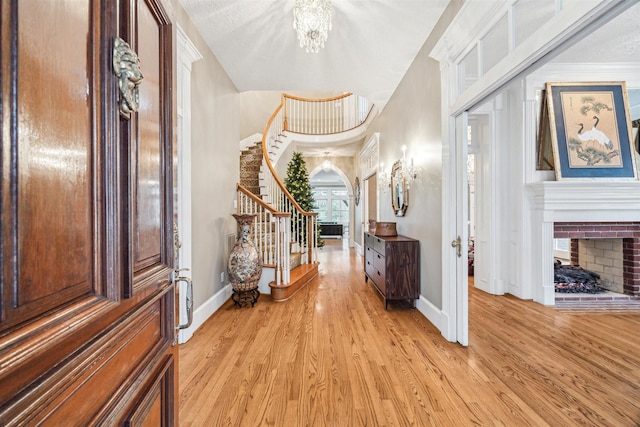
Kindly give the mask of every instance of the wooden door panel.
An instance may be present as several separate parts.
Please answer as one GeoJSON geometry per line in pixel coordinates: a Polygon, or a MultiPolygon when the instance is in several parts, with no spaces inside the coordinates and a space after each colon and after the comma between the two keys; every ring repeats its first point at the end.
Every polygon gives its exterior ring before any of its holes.
{"type": "Polygon", "coordinates": [[[138,131],[136,175],[136,206],[135,259],[134,270],[136,271],[147,266],[160,262],[162,218],[162,204],[161,195],[157,190],[162,180],[162,172],[160,168],[161,152],[161,97],[160,38],[160,24],[143,1],[137,1],[137,16],[138,55],[144,67],[145,83],[140,90],[141,107],[138,116],[138,131]]]}
{"type": "Polygon", "coordinates": [[[174,286],[169,282],[173,264],[172,227],[172,153],[171,24],[157,0],[3,0],[0,4],[0,87],[1,179],[0,256],[0,426],[33,424],[72,425],[147,423],[177,424],[175,405],[177,354],[175,345],[174,286]],[[140,98],[141,109],[128,120],[118,115],[118,80],[112,69],[113,40],[127,34],[140,51],[141,68],[145,75],[140,98]]]}
{"type": "Polygon", "coordinates": [[[3,74],[11,77],[3,80],[3,107],[2,126],[3,210],[2,228],[3,254],[3,298],[0,331],[39,316],[82,296],[93,295],[100,286],[97,273],[98,231],[93,225],[96,218],[93,189],[95,154],[93,103],[100,101],[88,71],[97,53],[93,47],[92,38],[95,30],[91,21],[92,3],[88,0],[73,3],[74,14],[67,13],[71,2],[45,2],[29,13],[22,13],[17,2],[3,5],[3,42],[13,30],[20,41],[3,52],[3,74]]]}
{"type": "Polygon", "coordinates": [[[156,283],[155,274],[159,271],[166,271],[172,267],[171,253],[173,245],[172,223],[173,219],[171,155],[172,157],[172,115],[167,113],[172,111],[171,80],[171,28],[169,19],[158,2],[151,0],[123,0],[121,20],[129,23],[122,32],[121,36],[129,40],[139,57],[144,80],[140,87],[140,109],[130,122],[124,125],[123,133],[128,134],[131,147],[127,146],[131,173],[126,184],[133,195],[130,223],[131,229],[130,252],[127,257],[130,264],[128,270],[130,275],[125,290],[125,296],[132,296],[135,289],[156,283]]]}

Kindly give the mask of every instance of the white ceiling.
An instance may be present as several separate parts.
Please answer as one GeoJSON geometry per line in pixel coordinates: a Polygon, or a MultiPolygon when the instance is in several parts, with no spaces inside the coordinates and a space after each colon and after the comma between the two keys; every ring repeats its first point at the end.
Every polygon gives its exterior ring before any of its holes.
{"type": "Polygon", "coordinates": [[[640,62],[640,3],[637,3],[618,16],[588,34],[568,49],[556,56],[552,62],[565,63],[607,63],[640,62]]]}
{"type": "MultiPolygon", "coordinates": [[[[319,53],[308,53],[300,47],[292,25],[295,0],[180,0],[180,2],[239,91],[324,92],[338,93],[351,92],[364,96],[374,103],[381,111],[395,90],[447,5],[449,0],[332,0],[333,8],[332,28],[325,46],[319,53]]],[[[616,18],[556,55],[551,61],[560,63],[603,62],[638,62],[640,57],[640,4],[636,4],[616,18]]],[[[330,148],[331,155],[350,155],[356,147],[343,146],[330,148]]],[[[640,92],[630,93],[632,107],[640,102],[640,92]]],[[[327,145],[317,148],[318,153],[327,151],[327,145]]],[[[305,151],[313,151],[306,146],[305,151]]]]}
{"type": "MultiPolygon", "coordinates": [[[[640,3],[636,3],[620,15],[605,23],[595,30],[576,42],[572,46],[556,55],[549,63],[573,64],[588,63],[598,64],[603,63],[611,63],[615,64],[628,63],[640,64],[640,3]]],[[[637,120],[640,116],[640,88],[628,88],[628,97],[632,118],[637,120]]]]}
{"type": "Polygon", "coordinates": [[[332,28],[324,48],[318,53],[308,53],[300,46],[292,26],[295,0],[180,0],[180,2],[239,91],[307,91],[350,92],[364,96],[382,110],[411,64],[450,0],[332,0],[333,8],[332,28]]]}

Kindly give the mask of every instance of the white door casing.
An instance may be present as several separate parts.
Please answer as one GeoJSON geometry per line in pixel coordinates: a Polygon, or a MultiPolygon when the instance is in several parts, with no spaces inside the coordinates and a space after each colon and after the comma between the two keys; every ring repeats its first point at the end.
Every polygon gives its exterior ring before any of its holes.
{"type": "Polygon", "coordinates": [[[464,112],[455,118],[455,154],[453,158],[456,164],[455,185],[455,202],[456,206],[455,225],[456,231],[452,243],[452,248],[455,253],[456,313],[456,340],[463,346],[468,346],[468,225],[468,195],[467,168],[468,146],[468,114],[464,112]]]}
{"type": "MultiPolygon", "coordinates": [[[[179,252],[179,263],[178,268],[189,270],[192,266],[192,222],[191,207],[192,203],[191,186],[191,79],[192,63],[203,57],[178,24],[177,29],[177,110],[178,129],[177,133],[178,145],[178,170],[177,174],[178,192],[177,196],[178,230],[181,246],[179,252]]],[[[186,294],[185,289],[180,289],[180,303],[179,324],[185,324],[189,321],[186,312],[186,294]]],[[[178,337],[179,343],[184,343],[188,339],[185,330],[180,330],[178,337]]],[[[187,272],[181,274],[191,277],[193,272],[187,272]]]]}

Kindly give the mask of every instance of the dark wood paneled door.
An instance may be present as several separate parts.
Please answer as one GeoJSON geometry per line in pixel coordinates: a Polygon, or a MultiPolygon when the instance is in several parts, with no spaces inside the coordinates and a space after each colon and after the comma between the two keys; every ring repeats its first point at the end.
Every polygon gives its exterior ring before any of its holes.
{"type": "Polygon", "coordinates": [[[0,425],[177,425],[177,355],[174,307],[176,294],[170,277],[173,270],[172,141],[173,136],[172,53],[171,23],[160,0],[2,0],[0,8],[1,68],[0,130],[2,137],[0,164],[2,172],[0,232],[0,425]],[[118,36],[137,53],[142,80],[130,73],[119,77],[114,62],[113,45],[118,36]],[[131,90],[138,111],[120,113],[125,94],[119,90],[121,86],[131,90]]]}

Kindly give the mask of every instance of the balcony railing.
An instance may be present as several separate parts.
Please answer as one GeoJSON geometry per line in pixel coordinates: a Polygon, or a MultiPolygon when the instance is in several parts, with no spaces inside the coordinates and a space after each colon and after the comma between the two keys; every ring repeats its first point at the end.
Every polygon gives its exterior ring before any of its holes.
{"type": "Polygon", "coordinates": [[[348,93],[336,97],[319,99],[301,98],[286,94],[282,94],[282,103],[284,111],[283,118],[283,130],[301,134],[324,135],[346,132],[363,124],[372,110],[372,105],[369,100],[361,96],[348,93]]]}

